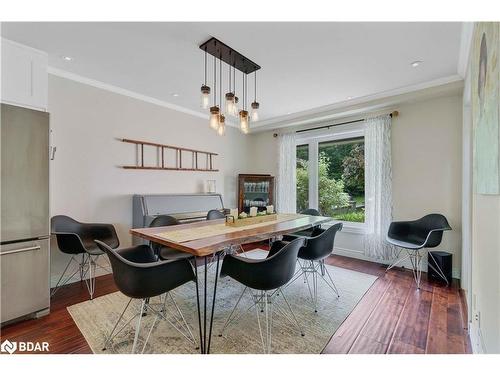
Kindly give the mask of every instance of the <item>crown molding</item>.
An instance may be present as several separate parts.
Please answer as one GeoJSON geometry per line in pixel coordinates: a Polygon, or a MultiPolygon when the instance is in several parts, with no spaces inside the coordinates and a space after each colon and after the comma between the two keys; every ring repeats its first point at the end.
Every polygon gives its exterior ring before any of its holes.
{"type": "Polygon", "coordinates": [[[474,22],[463,22],[462,25],[460,44],[458,60],[457,67],[457,71],[459,75],[463,78],[465,78],[470,56],[470,53],[472,44],[472,40],[474,28],[474,22]]]}
{"type": "Polygon", "coordinates": [[[285,116],[279,116],[268,120],[264,120],[254,124],[251,128],[251,133],[273,130],[290,127],[297,127],[331,120],[390,108],[392,106],[406,102],[444,95],[455,92],[459,93],[463,88],[463,79],[458,75],[450,76],[414,85],[404,87],[358,98],[312,109],[285,116]]]}
{"type": "MultiPolygon", "coordinates": [[[[463,80],[458,74],[428,82],[396,89],[316,108],[288,115],[280,116],[267,120],[256,122],[250,129],[251,133],[273,130],[286,127],[305,125],[334,119],[383,109],[406,100],[415,99],[416,97],[437,95],[435,91],[443,91],[457,90],[463,88],[463,80]]],[[[207,114],[193,110],[165,101],[80,75],[61,69],[49,66],[47,72],[52,75],[70,80],[156,105],[203,119],[208,120],[207,114]]],[[[239,125],[231,121],[226,121],[227,126],[239,128],[239,125]]]]}
{"type": "Polygon", "coordinates": [[[63,70],[49,66],[47,70],[49,74],[74,81],[94,87],[129,97],[153,104],[191,115],[197,117],[202,118],[208,121],[208,116],[205,114],[165,101],[116,86],[100,81],[96,80],[63,70]]]}
{"type": "MultiPolygon", "coordinates": [[[[100,81],[96,80],[63,70],[49,66],[47,72],[52,75],[70,80],[91,86],[97,88],[135,99],[156,105],[183,113],[203,119],[208,121],[208,114],[196,111],[165,101],[116,86],[100,81]]],[[[233,127],[239,127],[231,121],[227,121],[226,124],[233,127]]]]}

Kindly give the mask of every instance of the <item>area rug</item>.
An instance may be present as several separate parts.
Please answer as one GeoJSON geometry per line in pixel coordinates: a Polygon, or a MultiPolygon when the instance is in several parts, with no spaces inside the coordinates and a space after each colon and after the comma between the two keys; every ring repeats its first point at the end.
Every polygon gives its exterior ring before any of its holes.
{"type": "MultiPolygon", "coordinates": [[[[318,282],[318,312],[314,313],[307,285],[301,277],[287,287],[285,291],[289,302],[305,334],[303,338],[292,324],[280,314],[273,314],[272,331],[272,353],[320,353],[336,330],[351,312],[376,279],[374,276],[333,266],[327,266],[340,293],[339,299],[319,277],[318,282]]],[[[228,277],[219,279],[216,298],[213,332],[211,343],[211,353],[263,353],[255,308],[247,309],[252,303],[252,298],[248,292],[243,296],[237,311],[243,314],[227,327],[223,336],[219,336],[220,331],[244,287],[228,277]]],[[[70,314],[94,353],[131,353],[134,336],[135,318],[116,336],[105,351],[101,350],[106,339],[129,299],[118,291],[104,296],[68,307],[70,314]]],[[[160,321],[153,331],[143,352],[160,354],[175,353],[198,353],[196,346],[188,341],[171,325],[165,321],[160,321]]],[[[176,289],[173,295],[196,339],[199,338],[195,283],[190,283],[176,289]]],[[[149,314],[143,317],[138,348],[142,350],[142,344],[154,319],[154,314],[149,314]]],[[[133,300],[119,327],[140,309],[140,301],[133,300]]],[[[210,267],[208,290],[212,292],[216,266],[210,267]]],[[[254,250],[246,254],[252,258],[263,258],[267,252],[262,250],[254,250]]],[[[283,299],[277,298],[275,302],[285,309],[283,299]]],[[[168,310],[175,311],[173,305],[168,310]]]]}

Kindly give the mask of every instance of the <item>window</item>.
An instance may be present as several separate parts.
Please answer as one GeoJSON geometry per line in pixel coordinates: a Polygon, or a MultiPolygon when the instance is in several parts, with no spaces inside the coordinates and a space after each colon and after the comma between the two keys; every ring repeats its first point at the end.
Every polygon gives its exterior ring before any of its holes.
{"type": "Polygon", "coordinates": [[[297,145],[296,160],[296,175],[297,185],[296,196],[297,202],[296,206],[298,212],[300,212],[308,208],[309,208],[309,164],[308,166],[309,158],[309,145],[297,145]]]}
{"type": "Polygon", "coordinates": [[[363,129],[355,131],[311,137],[298,141],[303,144],[297,145],[297,211],[299,212],[306,208],[317,208],[323,215],[332,217],[340,221],[364,223],[365,186],[364,171],[365,167],[364,156],[364,134],[363,129]]]}
{"type": "Polygon", "coordinates": [[[323,142],[319,143],[318,178],[318,187],[319,209],[324,215],[331,216],[339,221],[364,222],[364,201],[365,197],[364,164],[364,139],[362,138],[344,140],[323,142]]]}

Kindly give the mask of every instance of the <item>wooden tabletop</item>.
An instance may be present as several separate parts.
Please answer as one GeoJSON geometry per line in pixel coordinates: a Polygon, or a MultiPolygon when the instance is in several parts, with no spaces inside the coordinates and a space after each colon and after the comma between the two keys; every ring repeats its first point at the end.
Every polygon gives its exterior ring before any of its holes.
{"type": "Polygon", "coordinates": [[[166,246],[198,256],[205,256],[213,253],[228,245],[235,245],[264,240],[279,235],[287,234],[312,227],[333,220],[329,217],[297,215],[296,217],[286,221],[276,222],[271,222],[267,225],[256,228],[246,229],[243,227],[238,231],[226,234],[210,236],[205,238],[179,243],[167,240],[157,235],[170,231],[175,231],[183,229],[214,225],[224,223],[225,219],[197,222],[193,223],[162,227],[144,228],[131,229],[130,233],[135,236],[166,246]]]}

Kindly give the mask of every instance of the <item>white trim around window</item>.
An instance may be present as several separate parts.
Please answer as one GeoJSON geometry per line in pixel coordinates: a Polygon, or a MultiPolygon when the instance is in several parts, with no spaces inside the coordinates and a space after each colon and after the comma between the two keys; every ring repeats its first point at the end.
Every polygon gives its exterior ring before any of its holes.
{"type": "MultiPolygon", "coordinates": [[[[296,146],[308,145],[309,163],[309,187],[308,196],[310,208],[318,209],[318,191],[317,187],[318,181],[318,153],[319,143],[360,137],[365,137],[365,129],[364,122],[360,122],[355,124],[341,125],[324,130],[307,132],[297,134],[296,141],[296,146]]],[[[344,232],[361,234],[365,233],[365,223],[359,223],[342,221],[344,232]]],[[[340,222],[341,221],[334,220],[324,225],[327,226],[340,222]]]]}

